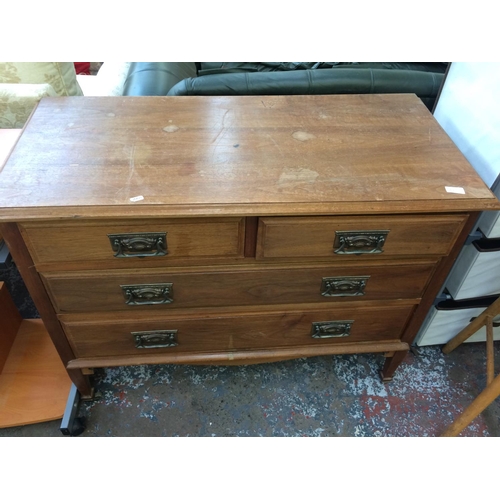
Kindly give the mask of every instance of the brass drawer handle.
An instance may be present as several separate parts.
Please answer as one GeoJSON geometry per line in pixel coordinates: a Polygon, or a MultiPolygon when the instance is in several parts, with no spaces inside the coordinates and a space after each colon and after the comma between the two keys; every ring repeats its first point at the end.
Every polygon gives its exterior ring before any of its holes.
{"type": "Polygon", "coordinates": [[[340,321],[316,322],[312,322],[311,335],[312,337],[317,339],[330,338],[342,337],[346,337],[350,335],[350,331],[354,320],[344,320],[340,321]]]}
{"type": "Polygon", "coordinates": [[[173,302],[173,283],[159,283],[157,284],[122,285],[120,285],[125,299],[125,305],[153,305],[168,304],[173,302]]]}
{"type": "Polygon", "coordinates": [[[365,289],[367,281],[371,276],[359,276],[355,277],[323,277],[320,290],[322,296],[326,297],[359,296],[365,295],[365,289]]]}
{"type": "Polygon", "coordinates": [[[334,248],[337,249],[333,252],[336,254],[371,254],[382,253],[386,238],[390,230],[378,230],[376,231],[336,231],[335,234],[334,248]]]}
{"type": "Polygon", "coordinates": [[[135,340],[135,348],[163,348],[174,347],[178,345],[176,338],[177,330],[158,330],[154,331],[131,332],[135,340]]]}
{"type": "Polygon", "coordinates": [[[160,232],[156,233],[141,233],[119,234],[107,234],[114,252],[114,257],[122,258],[127,257],[137,257],[160,256],[167,255],[167,232],[160,232]]]}

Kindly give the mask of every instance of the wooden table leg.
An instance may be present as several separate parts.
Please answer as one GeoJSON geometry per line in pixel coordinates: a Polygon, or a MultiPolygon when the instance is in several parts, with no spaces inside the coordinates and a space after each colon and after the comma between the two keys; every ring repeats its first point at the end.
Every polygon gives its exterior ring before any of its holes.
{"type": "Polygon", "coordinates": [[[494,380],[494,347],[493,324],[493,319],[492,315],[487,317],[486,327],[487,339],[486,337],[487,353],[486,361],[487,367],[487,386],[494,380]]]}
{"type": "Polygon", "coordinates": [[[406,356],[408,351],[396,351],[393,356],[387,357],[383,367],[380,373],[381,378],[383,382],[389,382],[392,380],[394,373],[406,356]]]}

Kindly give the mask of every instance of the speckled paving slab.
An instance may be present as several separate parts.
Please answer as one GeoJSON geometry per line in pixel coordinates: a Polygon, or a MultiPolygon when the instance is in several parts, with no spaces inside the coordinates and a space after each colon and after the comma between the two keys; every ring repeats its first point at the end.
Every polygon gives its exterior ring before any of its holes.
{"type": "MultiPolygon", "coordinates": [[[[410,353],[390,384],[382,384],[377,376],[382,357],[374,355],[361,355],[311,358],[270,364],[233,367],[147,366],[116,368],[100,371],[96,378],[96,388],[102,394],[99,400],[82,404],[80,414],[86,418],[87,428],[83,435],[92,436],[371,436],[437,436],[469,404],[485,383],[484,366],[484,344],[470,344],[445,357],[438,346],[421,348],[416,356],[410,353]]],[[[494,403],[463,432],[462,436],[498,436],[500,427],[500,404],[494,403]]]]}

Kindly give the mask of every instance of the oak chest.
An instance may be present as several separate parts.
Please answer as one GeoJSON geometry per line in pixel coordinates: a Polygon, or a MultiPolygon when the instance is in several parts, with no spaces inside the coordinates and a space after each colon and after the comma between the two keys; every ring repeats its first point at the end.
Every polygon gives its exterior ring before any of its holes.
{"type": "Polygon", "coordinates": [[[380,373],[388,381],[405,355],[480,210],[498,209],[498,202],[415,95],[315,96],[165,97],[75,97],[42,99],[0,174],[0,228],[70,376],[84,397],[93,393],[88,376],[92,368],[147,363],[254,363],[316,355],[377,352],[387,356],[380,373]]]}

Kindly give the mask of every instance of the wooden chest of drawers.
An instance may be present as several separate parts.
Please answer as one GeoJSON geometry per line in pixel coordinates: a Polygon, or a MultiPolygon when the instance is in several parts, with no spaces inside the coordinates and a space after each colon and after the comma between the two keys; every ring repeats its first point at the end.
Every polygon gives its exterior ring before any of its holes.
{"type": "Polygon", "coordinates": [[[479,211],[500,208],[494,197],[419,100],[413,95],[296,96],[71,98],[44,99],[37,108],[0,175],[0,228],[71,377],[84,397],[92,395],[89,368],[148,363],[254,363],[314,355],[374,352],[386,354],[381,376],[388,381],[406,353],[479,211]]]}

